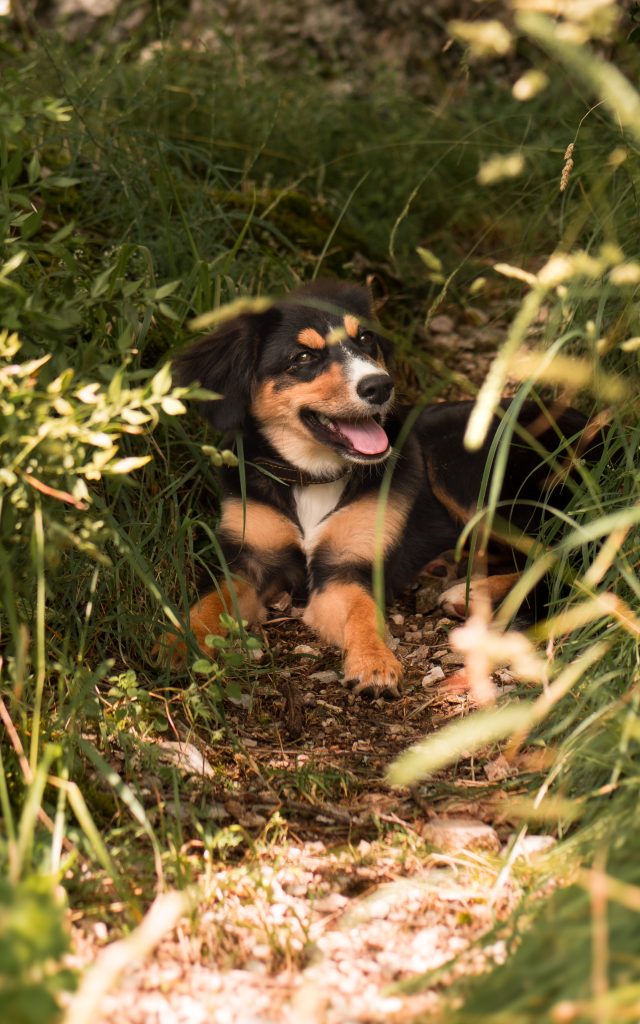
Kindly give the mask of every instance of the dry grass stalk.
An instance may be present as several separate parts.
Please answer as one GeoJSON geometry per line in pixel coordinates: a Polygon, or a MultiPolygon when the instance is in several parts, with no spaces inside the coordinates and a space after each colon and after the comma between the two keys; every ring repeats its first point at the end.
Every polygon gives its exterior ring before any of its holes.
{"type": "Polygon", "coordinates": [[[559,188],[561,193],[565,191],[567,187],[572,170],[574,166],[573,154],[574,150],[574,143],[572,143],[567,146],[564,156],[565,161],[561,177],[560,186],[559,188]]]}
{"type": "Polygon", "coordinates": [[[153,950],[164,936],[174,928],[180,919],[188,913],[192,900],[188,893],[174,891],[157,897],[139,926],[125,938],[110,944],[101,951],[94,966],[85,974],[78,991],[73,998],[67,1010],[64,1024],[92,1024],[98,1014],[102,998],[117,982],[121,975],[137,961],[141,960],[153,950]]]}

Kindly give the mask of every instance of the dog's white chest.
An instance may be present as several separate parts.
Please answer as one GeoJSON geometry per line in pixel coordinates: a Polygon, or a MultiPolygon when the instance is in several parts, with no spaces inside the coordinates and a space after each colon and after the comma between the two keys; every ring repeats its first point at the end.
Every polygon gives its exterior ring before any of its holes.
{"type": "Polygon", "coordinates": [[[305,550],[309,551],[313,544],[317,528],[323,519],[334,510],[342,495],[347,480],[343,478],[339,480],[322,484],[315,484],[302,487],[294,486],[294,497],[297,515],[301,526],[305,550]]]}

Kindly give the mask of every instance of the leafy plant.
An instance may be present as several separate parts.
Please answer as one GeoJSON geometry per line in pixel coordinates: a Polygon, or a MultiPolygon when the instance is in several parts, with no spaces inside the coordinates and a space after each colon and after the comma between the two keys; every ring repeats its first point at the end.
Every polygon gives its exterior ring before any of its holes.
{"type": "Polygon", "coordinates": [[[69,948],[69,934],[64,924],[65,901],[50,879],[33,876],[15,886],[0,878],[0,995],[5,1019],[13,1024],[51,1024],[60,1019],[61,1011],[57,996],[60,992],[75,988],[75,975],[68,969],[60,966],[60,960],[69,948]]]}

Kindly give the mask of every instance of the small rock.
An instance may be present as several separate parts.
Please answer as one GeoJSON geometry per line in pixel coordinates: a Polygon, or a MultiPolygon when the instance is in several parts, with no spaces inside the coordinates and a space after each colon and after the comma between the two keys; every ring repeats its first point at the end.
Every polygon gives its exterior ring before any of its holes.
{"type": "Polygon", "coordinates": [[[299,898],[303,898],[307,896],[308,889],[307,885],[303,882],[289,884],[285,888],[287,895],[299,898]]]}
{"type": "Polygon", "coordinates": [[[435,645],[442,642],[442,640],[437,630],[433,630],[429,631],[425,630],[423,632],[423,639],[427,644],[431,645],[435,645]]]}
{"type": "Polygon", "coordinates": [[[405,620],[405,616],[400,613],[396,613],[391,615],[391,620],[395,625],[400,626],[404,625],[405,620]]]}
{"type": "Polygon", "coordinates": [[[437,682],[442,680],[445,678],[445,674],[443,670],[440,666],[433,666],[427,674],[422,679],[421,684],[423,688],[428,688],[437,682]]]}
{"type": "Polygon", "coordinates": [[[450,652],[441,657],[441,662],[444,667],[459,667],[465,665],[465,660],[462,654],[454,652],[450,652]]]}
{"type": "Polygon", "coordinates": [[[262,815],[249,808],[245,808],[241,802],[236,800],[231,799],[226,802],[226,807],[229,814],[239,822],[244,827],[260,827],[266,823],[266,818],[262,815]]]}
{"type": "Polygon", "coordinates": [[[432,657],[439,659],[444,658],[449,652],[449,648],[439,648],[433,652],[432,657]]]}
{"type": "Polygon", "coordinates": [[[484,765],[484,771],[488,780],[492,782],[501,781],[507,778],[513,774],[515,770],[513,765],[511,765],[504,755],[500,754],[496,759],[484,765]]]}
{"type": "Polygon", "coordinates": [[[199,775],[210,778],[215,775],[214,769],[205,757],[193,744],[183,741],[173,741],[159,740],[156,744],[160,760],[173,765],[187,775],[199,775]]]}
{"type": "Polygon", "coordinates": [[[251,660],[256,663],[262,663],[266,657],[266,653],[263,649],[259,648],[251,648],[249,652],[251,660]]]}
{"type": "Polygon", "coordinates": [[[442,348],[447,348],[458,349],[471,347],[469,343],[465,343],[457,333],[439,333],[430,338],[432,345],[442,348]]]}
{"type": "Polygon", "coordinates": [[[302,705],[308,707],[316,705],[317,699],[314,693],[309,691],[304,694],[302,701],[302,705]]]}
{"type": "Polygon", "coordinates": [[[442,581],[436,581],[431,584],[426,584],[419,589],[416,593],[416,611],[423,614],[432,611],[437,605],[442,589],[442,581]]]}
{"type": "Polygon", "coordinates": [[[205,816],[212,821],[222,821],[228,819],[230,816],[225,807],[219,803],[214,802],[207,805],[204,811],[205,816]]]}
{"type": "Polygon", "coordinates": [[[439,850],[449,852],[460,852],[466,850],[478,850],[496,852],[500,851],[500,841],[494,829],[480,821],[470,818],[452,818],[435,818],[425,823],[422,830],[424,838],[439,850]]]}
{"type": "Polygon", "coordinates": [[[429,323],[430,330],[434,333],[446,334],[451,332],[453,330],[454,326],[453,320],[447,314],[441,314],[434,317],[429,323]]]}
{"type": "Polygon", "coordinates": [[[308,645],[303,644],[299,644],[293,649],[292,653],[295,655],[311,656],[316,657],[318,656],[318,652],[315,648],[308,645]]]}
{"type": "Polygon", "coordinates": [[[534,859],[548,853],[551,848],[555,845],[557,841],[553,836],[547,835],[524,835],[518,842],[515,857],[527,860],[534,859]]]}
{"type": "Polygon", "coordinates": [[[322,685],[326,685],[337,682],[339,678],[337,672],[330,670],[323,671],[318,671],[313,673],[308,677],[310,681],[316,682],[322,685]]]}
{"type": "Polygon", "coordinates": [[[436,630],[448,630],[452,626],[456,626],[460,624],[447,617],[443,617],[437,621],[436,626],[436,630]]]}
{"type": "Polygon", "coordinates": [[[405,642],[415,643],[419,642],[422,638],[422,630],[411,630],[404,633],[404,638],[405,642]]]}
{"type": "Polygon", "coordinates": [[[334,892],[316,901],[313,905],[313,909],[321,913],[335,913],[341,911],[349,902],[348,898],[339,893],[334,892]]]}
{"type": "Polygon", "coordinates": [[[430,648],[426,645],[422,644],[406,655],[407,659],[416,665],[427,661],[430,655],[430,648]]]}

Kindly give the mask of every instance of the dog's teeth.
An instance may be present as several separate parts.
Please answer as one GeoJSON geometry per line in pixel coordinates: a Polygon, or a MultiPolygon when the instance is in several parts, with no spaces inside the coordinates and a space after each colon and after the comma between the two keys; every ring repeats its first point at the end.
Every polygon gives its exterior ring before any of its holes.
{"type": "Polygon", "coordinates": [[[331,422],[328,417],[323,414],[317,414],[317,417],[320,423],[326,426],[332,426],[331,422]]]}

